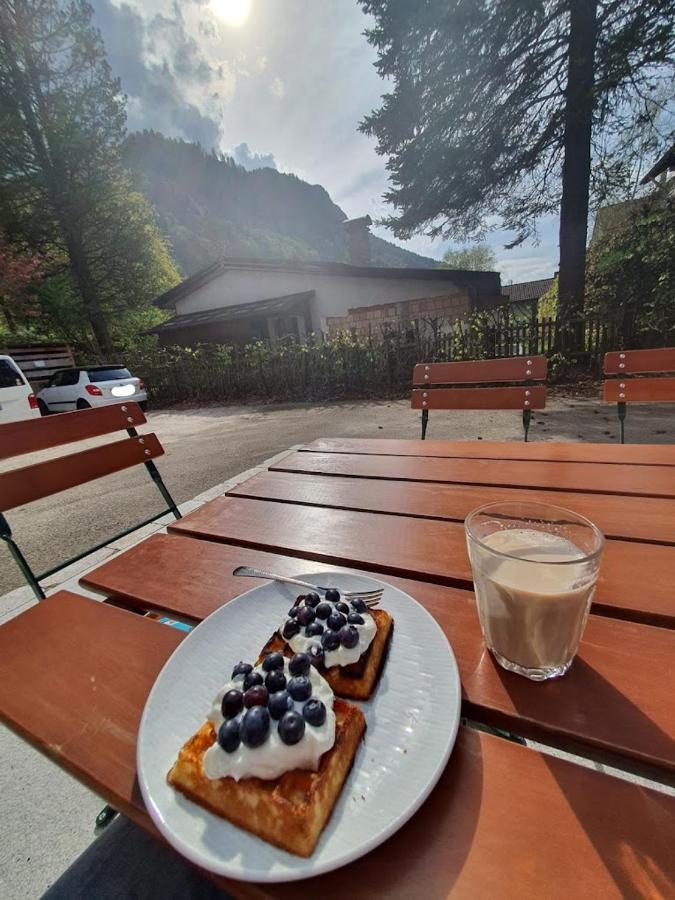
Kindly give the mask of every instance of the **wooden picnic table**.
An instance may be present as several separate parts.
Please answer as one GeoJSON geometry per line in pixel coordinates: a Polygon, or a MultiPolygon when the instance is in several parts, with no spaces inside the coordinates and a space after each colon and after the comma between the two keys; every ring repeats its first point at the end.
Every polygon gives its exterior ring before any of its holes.
{"type": "Polygon", "coordinates": [[[468,897],[675,896],[675,798],[595,770],[596,761],[609,761],[667,784],[675,781],[675,592],[671,589],[675,574],[675,447],[342,440],[316,442],[198,510],[87,574],[81,581],[111,599],[105,604],[63,591],[0,627],[0,717],[140,825],[154,831],[141,799],[135,771],[136,734],[145,699],[162,665],[185,635],[134,613],[160,609],[191,624],[259,582],[231,576],[234,565],[254,565],[289,575],[338,568],[381,577],[415,597],[436,619],[453,645],[461,674],[465,719],[447,769],[424,807],[396,835],[362,859],[336,872],[297,885],[225,884],[236,896],[260,898],[310,896],[468,897]],[[483,646],[460,522],[468,510],[491,499],[544,499],[576,510],[596,521],[610,537],[599,590],[577,659],[564,679],[538,685],[499,668],[483,646]],[[515,743],[493,733],[498,728],[586,758],[587,766],[515,743]]]}

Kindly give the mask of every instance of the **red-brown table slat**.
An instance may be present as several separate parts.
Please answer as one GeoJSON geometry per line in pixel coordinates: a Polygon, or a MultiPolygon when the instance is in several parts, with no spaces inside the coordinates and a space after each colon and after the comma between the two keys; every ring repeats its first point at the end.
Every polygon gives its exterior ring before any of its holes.
{"type": "MultiPolygon", "coordinates": [[[[483,644],[472,593],[389,576],[386,581],[413,596],[437,619],[455,650],[462,680],[466,713],[477,721],[489,722],[517,733],[567,746],[586,744],[658,767],[675,770],[675,708],[671,698],[675,664],[675,631],[591,616],[579,657],[565,679],[534,687],[526,680],[495,665],[483,644]],[[662,674],[654,680],[654,670],[662,674]]],[[[138,609],[159,608],[185,619],[199,621],[232,598],[262,583],[256,579],[233,577],[232,572],[237,565],[247,565],[289,576],[332,568],[327,564],[170,535],[156,535],[82,577],[83,584],[110,595],[121,596],[138,609]]],[[[277,623],[269,621],[270,634],[277,623]]]]}
{"type": "Polygon", "coordinates": [[[664,498],[629,497],[573,492],[556,492],[486,486],[443,485],[418,482],[392,482],[375,479],[358,479],[336,476],[328,478],[318,475],[265,471],[237,485],[229,491],[227,495],[271,500],[308,505],[387,513],[411,517],[462,521],[470,511],[484,504],[500,501],[526,501],[555,504],[572,510],[590,519],[609,537],[675,544],[675,500],[664,498]]]}
{"type": "Polygon", "coordinates": [[[675,497],[675,473],[669,468],[657,466],[607,465],[592,463],[573,463],[553,461],[500,460],[425,457],[375,456],[363,454],[328,454],[295,452],[271,466],[269,470],[355,477],[378,478],[390,480],[493,485],[630,495],[675,497]]]}
{"type": "MultiPolygon", "coordinates": [[[[227,496],[211,501],[169,527],[170,532],[296,556],[439,583],[466,586],[472,579],[462,524],[448,521],[410,519],[385,514],[310,507],[227,496]]],[[[599,581],[594,600],[596,609],[620,617],[668,622],[675,618],[675,596],[672,589],[672,576],[675,569],[675,548],[671,546],[620,541],[607,541],[599,581]]]]}
{"type": "Polygon", "coordinates": [[[338,453],[424,457],[509,459],[644,465],[675,465],[675,444],[606,444],[571,442],[533,442],[461,441],[401,439],[320,438],[301,448],[301,452],[338,453]]]}
{"type": "MultiPolygon", "coordinates": [[[[573,893],[588,896],[665,896],[672,892],[675,867],[671,841],[675,802],[672,798],[539,753],[489,735],[461,729],[455,751],[435,791],[413,819],[385,844],[352,865],[301,885],[254,885],[222,881],[238,897],[294,898],[301,889],[307,896],[412,897],[540,896],[567,898],[573,893]]],[[[135,781],[135,739],[144,701],[162,663],[182,636],[172,629],[64,592],[0,627],[0,717],[146,828],[151,827],[135,781]]]]}

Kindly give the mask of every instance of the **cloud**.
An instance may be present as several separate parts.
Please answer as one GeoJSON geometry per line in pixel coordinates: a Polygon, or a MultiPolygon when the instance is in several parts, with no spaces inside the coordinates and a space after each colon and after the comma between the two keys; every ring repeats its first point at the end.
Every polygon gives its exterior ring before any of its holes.
{"type": "Polygon", "coordinates": [[[248,170],[267,168],[277,169],[273,153],[266,154],[252,153],[247,143],[243,142],[234,148],[230,154],[237,164],[248,170]]]}

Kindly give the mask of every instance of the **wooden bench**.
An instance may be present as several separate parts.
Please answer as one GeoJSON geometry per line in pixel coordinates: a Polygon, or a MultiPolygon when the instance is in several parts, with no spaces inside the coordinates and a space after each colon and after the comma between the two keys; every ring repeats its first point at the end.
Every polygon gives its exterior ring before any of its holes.
{"type": "Polygon", "coordinates": [[[146,423],[146,418],[137,403],[128,402],[58,415],[9,423],[0,426],[0,460],[11,458],[125,430],[128,437],[105,444],[0,473],[0,535],[38,599],[46,597],[39,581],[113,540],[127,534],[171,512],[178,520],[181,516],[153,461],[165,453],[156,434],[137,435],[136,426],[146,423]],[[4,513],[20,506],[139,464],[144,464],[167,504],[166,508],[118,534],[39,574],[35,574],[16,542],[4,513]]]}
{"type": "Polygon", "coordinates": [[[628,402],[675,402],[675,377],[642,377],[646,375],[656,375],[663,376],[667,373],[675,373],[675,348],[658,349],[613,351],[606,354],[604,360],[604,376],[614,376],[603,382],[603,401],[617,403],[617,412],[620,425],[620,438],[622,445],[625,439],[624,428],[628,402]]]}
{"type": "Polygon", "coordinates": [[[412,409],[422,409],[422,441],[426,436],[430,409],[521,409],[523,414],[524,440],[527,441],[531,418],[531,410],[545,408],[545,386],[534,383],[545,381],[547,370],[547,360],[545,356],[526,356],[491,360],[448,363],[420,363],[415,366],[413,373],[412,409]]]}

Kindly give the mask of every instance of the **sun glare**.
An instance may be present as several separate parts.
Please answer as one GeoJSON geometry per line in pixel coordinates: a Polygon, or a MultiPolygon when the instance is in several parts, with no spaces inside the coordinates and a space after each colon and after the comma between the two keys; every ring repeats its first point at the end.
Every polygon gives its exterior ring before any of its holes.
{"type": "Polygon", "coordinates": [[[243,25],[249,15],[251,7],[251,0],[211,0],[211,7],[214,13],[226,24],[233,27],[239,27],[243,25]]]}

